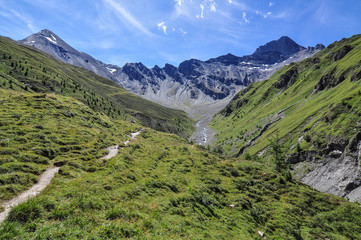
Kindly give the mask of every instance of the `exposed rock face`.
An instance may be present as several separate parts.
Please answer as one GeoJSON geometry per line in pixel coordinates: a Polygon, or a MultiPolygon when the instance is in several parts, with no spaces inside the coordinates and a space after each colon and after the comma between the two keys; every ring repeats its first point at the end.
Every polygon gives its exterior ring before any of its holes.
{"type": "Polygon", "coordinates": [[[342,48],[335,52],[329,55],[328,58],[330,58],[334,61],[338,61],[340,60],[348,54],[348,53],[354,48],[348,45],[345,46],[342,47],[342,48]]]}
{"type": "Polygon", "coordinates": [[[272,41],[260,47],[251,55],[240,57],[230,54],[210,59],[207,61],[202,61],[195,59],[186,60],[177,67],[167,64],[162,68],[155,66],[152,69],[148,68],[141,63],[128,63],[121,68],[117,66],[106,64],[99,61],[84,53],[79,52],[71,47],[49,30],[43,30],[19,42],[21,43],[33,46],[50,54],[63,61],[92,71],[100,75],[116,82],[128,90],[145,98],[171,107],[181,107],[185,105],[194,105],[211,103],[223,99],[230,99],[241,89],[251,83],[265,79],[272,75],[276,70],[293,61],[299,61],[311,56],[324,47],[322,44],[315,47],[304,48],[296,43],[288,37],[282,37],[278,40],[272,41]]]}
{"type": "Polygon", "coordinates": [[[351,81],[355,82],[356,81],[360,80],[361,78],[361,69],[358,69],[351,77],[351,81]]]}
{"type": "Polygon", "coordinates": [[[283,88],[292,86],[296,80],[298,75],[298,71],[297,67],[292,67],[292,68],[285,73],[286,74],[281,75],[279,79],[273,86],[280,89],[283,88]]]}
{"type": "Polygon", "coordinates": [[[330,142],[325,150],[321,152],[314,151],[297,153],[292,156],[290,156],[288,160],[292,163],[297,163],[296,168],[306,167],[310,170],[301,178],[301,182],[309,185],[321,191],[329,193],[338,196],[345,197],[352,201],[356,201],[361,203],[361,178],[360,165],[361,143],[361,132],[359,132],[350,140],[340,140],[330,139],[330,142]]]}
{"type": "Polygon", "coordinates": [[[335,75],[336,71],[336,68],[334,68],[323,76],[322,76],[320,80],[315,87],[315,90],[318,91],[322,91],[322,90],[331,88],[336,86],[345,80],[345,73],[343,73],[339,76],[337,76],[335,75]]]}

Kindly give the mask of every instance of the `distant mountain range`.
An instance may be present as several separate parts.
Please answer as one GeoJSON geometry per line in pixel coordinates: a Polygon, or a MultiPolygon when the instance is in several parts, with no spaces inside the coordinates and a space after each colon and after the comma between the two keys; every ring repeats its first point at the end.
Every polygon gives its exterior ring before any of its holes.
{"type": "MultiPolygon", "coordinates": [[[[293,61],[299,61],[311,56],[325,47],[321,44],[306,48],[299,45],[290,38],[285,36],[275,41],[270,42],[260,47],[251,55],[240,57],[229,54],[203,61],[192,59],[184,61],[177,67],[167,63],[163,68],[156,66],[148,68],[141,63],[127,63],[122,67],[104,63],[87,54],[74,49],[54,33],[48,30],[43,30],[18,42],[33,46],[63,61],[92,71],[99,75],[114,81],[133,93],[166,106],[184,109],[188,106],[204,105],[221,100],[225,100],[217,110],[225,106],[232,97],[241,89],[251,83],[266,79],[283,66],[293,61]]],[[[213,114],[216,110],[210,110],[213,114]]]]}

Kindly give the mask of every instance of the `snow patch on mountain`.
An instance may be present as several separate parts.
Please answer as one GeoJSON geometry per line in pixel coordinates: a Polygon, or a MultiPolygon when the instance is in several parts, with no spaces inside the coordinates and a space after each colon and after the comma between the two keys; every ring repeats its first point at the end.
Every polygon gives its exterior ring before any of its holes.
{"type": "Polygon", "coordinates": [[[47,40],[55,44],[56,44],[58,43],[54,40],[48,37],[46,37],[47,40]]]}
{"type": "Polygon", "coordinates": [[[108,71],[112,74],[117,71],[117,69],[106,67],[108,71]]]}

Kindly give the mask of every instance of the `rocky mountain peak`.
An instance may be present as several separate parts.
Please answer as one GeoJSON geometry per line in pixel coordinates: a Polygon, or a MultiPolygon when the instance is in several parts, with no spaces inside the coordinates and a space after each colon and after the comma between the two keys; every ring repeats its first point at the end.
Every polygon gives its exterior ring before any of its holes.
{"type": "Polygon", "coordinates": [[[36,34],[42,34],[48,36],[54,35],[56,34],[51,31],[47,29],[44,29],[40,31],[36,34]]]}
{"type": "Polygon", "coordinates": [[[113,74],[116,70],[113,65],[105,64],[100,61],[95,59],[86,53],[80,52],[73,48],[69,45],[57,35],[51,31],[47,29],[43,29],[37,33],[33,34],[22,40],[18,41],[19,43],[32,46],[55,57],[56,58],[67,63],[87,69],[94,72],[99,75],[105,77],[109,79],[116,80],[113,78],[113,74]]]}
{"type": "Polygon", "coordinates": [[[195,74],[196,75],[198,75],[195,70],[197,70],[195,69],[201,65],[201,61],[196,59],[191,59],[189,60],[183,61],[179,66],[178,68],[179,72],[183,74],[184,76],[189,77],[195,74]]]}
{"type": "Polygon", "coordinates": [[[226,66],[233,65],[237,65],[240,61],[241,58],[230,53],[226,54],[228,55],[223,55],[216,58],[212,58],[205,62],[208,63],[219,62],[226,65],[226,66]]]}
{"type": "Polygon", "coordinates": [[[175,72],[177,69],[175,66],[170,64],[166,63],[163,69],[168,72],[175,72]]]}
{"type": "Polygon", "coordinates": [[[305,49],[304,47],[298,44],[290,38],[286,36],[284,36],[277,40],[274,40],[268,43],[257,48],[253,55],[261,55],[265,53],[274,52],[278,52],[285,56],[293,55],[301,50],[305,49]]]}
{"type": "Polygon", "coordinates": [[[325,48],[326,47],[322,44],[316,44],[315,49],[317,50],[321,50],[325,48]]]}
{"type": "Polygon", "coordinates": [[[54,56],[59,58],[61,58],[50,52],[55,50],[54,49],[58,52],[63,53],[63,54],[67,52],[67,53],[71,52],[72,53],[78,53],[78,51],[73,48],[64,41],[61,38],[51,31],[47,29],[43,29],[37,33],[33,34],[28,37],[24,39],[19,41],[20,43],[33,46],[54,56]]]}
{"type": "Polygon", "coordinates": [[[306,48],[298,44],[290,38],[286,36],[284,36],[279,39],[270,42],[257,48],[255,52],[251,55],[243,57],[243,61],[250,62],[268,64],[273,64],[281,62],[287,59],[291,56],[301,51],[306,49],[306,48]]]}

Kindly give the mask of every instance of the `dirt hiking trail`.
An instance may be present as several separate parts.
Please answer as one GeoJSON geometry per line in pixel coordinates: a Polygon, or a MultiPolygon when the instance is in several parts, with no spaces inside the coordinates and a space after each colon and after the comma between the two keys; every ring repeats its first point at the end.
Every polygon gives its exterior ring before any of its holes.
{"type": "MultiPolygon", "coordinates": [[[[12,208],[20,204],[37,195],[42,191],[48,186],[55,175],[59,171],[60,167],[52,166],[54,167],[49,167],[46,171],[39,176],[39,182],[34,185],[29,189],[14,198],[7,201],[3,202],[0,206],[4,208],[4,211],[0,212],[0,224],[6,219],[11,209],[12,208]]],[[[109,153],[100,159],[109,159],[117,155],[119,149],[119,145],[115,145],[107,148],[109,153]]],[[[124,142],[124,146],[128,145],[130,141],[136,138],[143,130],[142,129],[134,133],[131,133],[130,139],[124,142]]]]}
{"type": "MultiPolygon", "coordinates": [[[[105,149],[108,150],[108,154],[104,156],[101,158],[99,159],[103,159],[107,160],[112,158],[118,154],[119,148],[119,144],[111,146],[105,149]]],[[[135,139],[143,130],[142,129],[134,133],[131,133],[131,135],[130,139],[122,143],[126,146],[130,143],[130,141],[135,139]]]]}
{"type": "Polygon", "coordinates": [[[39,182],[34,185],[29,189],[22,193],[16,197],[8,201],[4,202],[1,206],[4,207],[4,211],[0,213],[0,224],[5,220],[9,213],[12,207],[14,207],[21,203],[22,203],[33,197],[37,195],[49,185],[52,179],[59,170],[60,167],[50,167],[43,173],[39,176],[39,182]]]}

